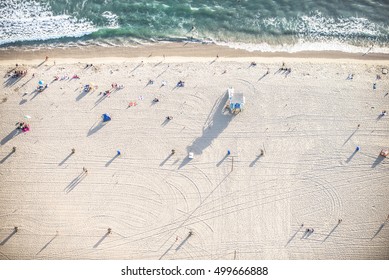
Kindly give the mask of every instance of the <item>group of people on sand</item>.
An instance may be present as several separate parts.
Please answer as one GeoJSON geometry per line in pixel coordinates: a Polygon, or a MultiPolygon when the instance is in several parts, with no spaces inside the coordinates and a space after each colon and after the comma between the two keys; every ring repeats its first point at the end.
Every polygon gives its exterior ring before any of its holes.
{"type": "Polygon", "coordinates": [[[291,68],[287,68],[285,65],[285,63],[283,63],[281,67],[280,69],[279,67],[279,71],[281,72],[285,72],[283,73],[287,74],[291,73],[292,69],[291,71],[291,68]]]}
{"type": "MultiPolygon", "coordinates": [[[[69,76],[68,75],[64,75],[61,77],[61,80],[68,80],[69,78],[69,76]]],[[[76,74],[75,73],[72,77],[72,79],[80,79],[80,77],[76,74]]],[[[60,78],[57,74],[55,77],[54,75],[54,81],[58,81],[60,78]]]]}
{"type": "Polygon", "coordinates": [[[117,90],[125,88],[124,87],[124,85],[119,85],[116,83],[112,83],[112,85],[111,85],[113,90],[117,90]]]}
{"type": "Polygon", "coordinates": [[[23,77],[27,74],[27,70],[15,70],[12,76],[14,78],[23,77]]]}
{"type": "Polygon", "coordinates": [[[116,83],[112,83],[111,85],[111,89],[107,90],[103,92],[100,92],[100,94],[103,94],[105,96],[110,97],[110,94],[113,93],[113,92],[124,88],[124,85],[119,85],[116,83]]]}
{"type": "Polygon", "coordinates": [[[24,122],[17,122],[16,125],[16,129],[18,130],[22,130],[20,131],[26,132],[30,130],[30,128],[29,124],[28,124],[24,122]]]}

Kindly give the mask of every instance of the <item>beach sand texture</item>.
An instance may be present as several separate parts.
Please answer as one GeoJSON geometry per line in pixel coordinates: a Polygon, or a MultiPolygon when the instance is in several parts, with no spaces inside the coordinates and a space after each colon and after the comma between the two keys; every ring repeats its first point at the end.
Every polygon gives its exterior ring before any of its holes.
{"type": "Polygon", "coordinates": [[[29,61],[27,76],[17,81],[8,78],[5,74],[15,66],[2,63],[0,70],[4,77],[0,100],[0,259],[389,259],[389,222],[385,222],[389,212],[389,160],[378,156],[382,148],[389,148],[389,116],[379,117],[381,111],[389,109],[389,75],[380,74],[383,67],[389,68],[387,61],[372,61],[317,59],[178,57],[152,57],[65,60],[29,61]],[[235,117],[223,110],[226,99],[226,89],[231,86],[246,97],[246,109],[235,117]],[[30,116],[31,131],[14,136],[16,123],[26,115],[30,116]],[[110,89],[113,82],[125,87],[106,97],[99,93],[110,89]],[[41,93],[33,93],[40,79],[50,86],[41,93]],[[91,83],[99,87],[88,94],[82,92],[83,85],[91,83]],[[277,71],[283,62],[293,70],[289,75],[277,71]],[[108,112],[113,120],[102,125],[100,116],[108,112]],[[80,79],[61,80],[62,76],[78,74],[80,79]],[[185,81],[185,87],[174,87],[179,80],[185,81]],[[194,152],[194,159],[188,160],[188,152],[194,152]],[[94,66],[84,69],[86,64],[92,62],[94,66]],[[347,80],[348,74],[354,74],[353,80],[347,80]],[[136,106],[128,107],[129,102],[136,102],[136,106]],[[250,67],[250,61],[256,61],[257,65],[250,67]],[[60,80],[52,81],[57,74],[60,80]],[[174,116],[169,122],[164,118],[174,116]],[[159,103],[152,103],[157,96],[159,103]]]}

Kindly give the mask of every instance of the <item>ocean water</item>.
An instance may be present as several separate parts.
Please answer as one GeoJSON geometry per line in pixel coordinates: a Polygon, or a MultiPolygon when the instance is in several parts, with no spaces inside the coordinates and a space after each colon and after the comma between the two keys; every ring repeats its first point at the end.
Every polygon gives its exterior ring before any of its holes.
{"type": "Polygon", "coordinates": [[[163,0],[5,0],[0,0],[0,48],[14,47],[65,46],[94,44],[103,46],[118,45],[133,45],[161,41],[187,41],[217,44],[250,50],[295,52],[305,50],[335,50],[347,52],[365,52],[368,48],[372,52],[389,53],[389,0],[163,0]]]}

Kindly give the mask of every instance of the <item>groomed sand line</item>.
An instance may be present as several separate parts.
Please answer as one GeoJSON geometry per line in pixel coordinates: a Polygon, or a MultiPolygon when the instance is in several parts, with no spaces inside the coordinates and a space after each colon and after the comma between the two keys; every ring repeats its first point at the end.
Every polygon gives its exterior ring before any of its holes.
{"type": "Polygon", "coordinates": [[[389,211],[389,161],[378,156],[379,150],[389,146],[389,117],[378,117],[382,110],[389,108],[389,76],[380,73],[387,64],[386,60],[363,60],[347,58],[319,58],[238,56],[216,53],[193,57],[172,51],[171,55],[153,52],[145,48],[130,56],[115,53],[108,56],[95,52],[68,57],[58,50],[48,54],[49,60],[43,63],[45,52],[1,62],[0,71],[4,80],[0,97],[0,259],[389,259],[389,224],[385,221],[389,211]],[[226,89],[230,86],[245,94],[247,103],[245,111],[234,117],[223,111],[226,89]],[[8,82],[6,72],[16,64],[26,64],[29,69],[27,76],[14,83],[8,82]],[[25,114],[30,116],[31,132],[9,138],[16,124],[25,114]],[[112,83],[123,84],[124,88],[105,98],[99,93],[110,88],[112,83]],[[40,79],[51,84],[43,93],[33,93],[40,79]],[[53,77],[78,74],[80,79],[53,81],[53,77]],[[89,83],[97,84],[99,88],[89,93],[82,93],[83,86],[89,83]],[[103,113],[110,113],[113,120],[103,126],[99,123],[103,113]],[[278,72],[282,62],[293,71],[288,75],[278,72]],[[227,149],[231,150],[235,162],[232,173],[232,156],[226,156],[227,149]],[[185,81],[185,88],[174,87],[179,80],[185,81]],[[190,162],[187,157],[189,150],[196,154],[190,162]],[[94,63],[94,68],[84,68],[87,63],[94,63]],[[258,157],[262,148],[265,152],[264,157],[258,157]],[[156,105],[152,101],[156,96],[160,101],[156,105]],[[166,123],[166,115],[175,117],[166,123]],[[128,108],[129,101],[138,105],[128,108]],[[346,79],[350,74],[354,74],[352,81],[346,79]],[[87,175],[83,173],[83,166],[89,170],[87,175]],[[120,157],[116,157],[117,148],[121,151],[120,157]],[[354,152],[357,145],[362,150],[354,152]]]}

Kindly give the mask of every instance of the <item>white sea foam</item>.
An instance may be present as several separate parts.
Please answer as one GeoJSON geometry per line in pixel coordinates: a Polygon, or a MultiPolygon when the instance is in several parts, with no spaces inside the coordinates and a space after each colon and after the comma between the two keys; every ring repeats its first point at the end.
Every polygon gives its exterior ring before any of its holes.
{"type": "Polygon", "coordinates": [[[307,15],[303,15],[297,18],[289,20],[285,18],[279,18],[271,17],[262,19],[262,24],[267,29],[272,28],[282,33],[297,34],[289,37],[289,43],[279,44],[279,42],[272,44],[271,41],[275,39],[268,38],[268,42],[251,43],[239,42],[225,42],[221,40],[213,40],[216,44],[238,49],[242,49],[250,51],[275,52],[287,52],[292,53],[304,51],[338,51],[352,53],[364,53],[368,50],[372,53],[389,53],[389,46],[388,42],[377,43],[377,38],[383,38],[385,34],[389,34],[389,27],[373,23],[367,19],[362,17],[349,17],[339,18],[325,17],[319,11],[315,11],[307,15]]]}
{"type": "Polygon", "coordinates": [[[1,16],[0,25],[0,45],[14,42],[23,41],[45,40],[66,37],[80,37],[98,30],[92,23],[86,20],[80,20],[68,15],[54,15],[49,5],[44,5],[39,2],[28,0],[21,1],[19,0],[7,0],[0,3],[0,12],[1,16]]]}
{"type": "MultiPolygon", "coordinates": [[[[329,37],[327,36],[342,38],[349,38],[361,36],[369,36],[376,37],[381,35],[380,26],[370,21],[366,18],[360,17],[350,17],[338,18],[326,17],[322,15],[319,11],[316,11],[311,14],[302,16],[298,19],[297,30],[298,33],[304,36],[315,37],[329,37]]],[[[387,27],[386,26],[386,30],[389,31],[387,27]]]]}
{"type": "Polygon", "coordinates": [[[106,11],[102,13],[102,17],[104,17],[106,19],[108,24],[107,25],[108,28],[119,28],[118,17],[117,15],[109,11],[106,11]]]}

